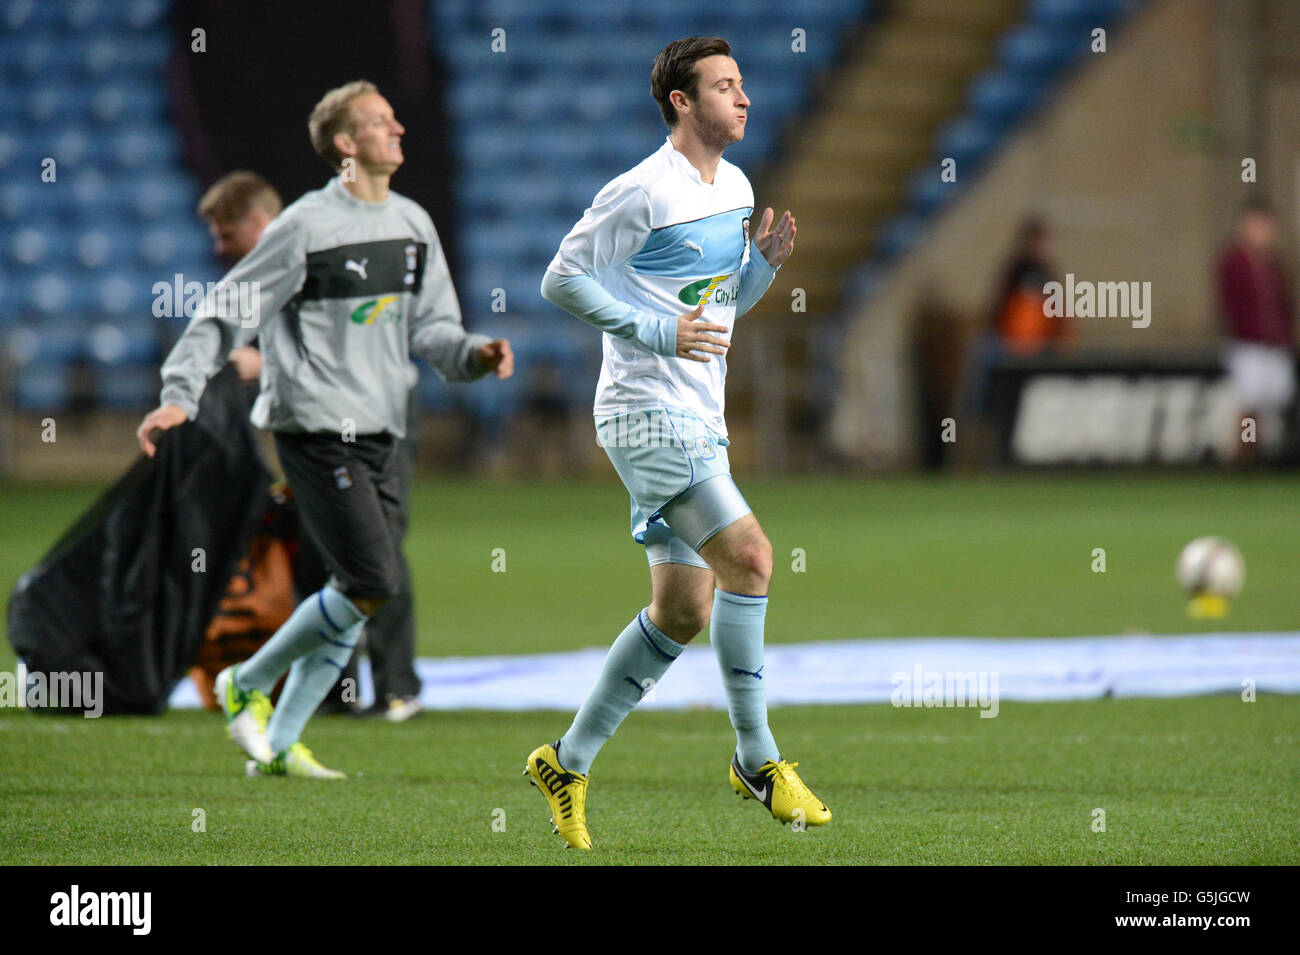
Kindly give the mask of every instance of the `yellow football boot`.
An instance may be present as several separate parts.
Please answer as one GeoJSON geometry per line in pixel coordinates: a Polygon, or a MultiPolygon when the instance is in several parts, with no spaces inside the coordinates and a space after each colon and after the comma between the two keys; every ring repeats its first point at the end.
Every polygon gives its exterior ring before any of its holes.
{"type": "Polygon", "coordinates": [[[590,850],[593,845],[585,823],[585,800],[589,776],[567,772],[559,762],[557,751],[559,740],[552,744],[542,745],[529,755],[524,773],[529,779],[530,784],[538,788],[545,797],[552,812],[551,823],[555,832],[563,836],[569,848],[590,850]]]}
{"type": "Polygon", "coordinates": [[[808,788],[794,770],[798,763],[766,761],[755,774],[747,772],[740,765],[734,754],[730,769],[730,783],[737,793],[747,799],[751,798],[762,803],[780,823],[798,822],[808,826],[821,826],[831,821],[831,811],[808,788]]]}

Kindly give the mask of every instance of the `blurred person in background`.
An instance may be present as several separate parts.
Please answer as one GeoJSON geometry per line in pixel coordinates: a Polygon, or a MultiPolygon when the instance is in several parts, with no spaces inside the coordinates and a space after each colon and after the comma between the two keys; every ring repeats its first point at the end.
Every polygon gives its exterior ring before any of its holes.
{"type": "MultiPolygon", "coordinates": [[[[263,231],[283,208],[281,197],[267,180],[252,171],[238,170],[221,177],[205,192],[197,207],[197,213],[207,224],[215,256],[229,266],[244,258],[255,246],[263,231]]],[[[228,358],[235,366],[242,381],[253,381],[259,378],[262,366],[261,355],[255,344],[233,349],[228,358]]]]}
{"type": "Polygon", "coordinates": [[[967,434],[971,437],[961,445],[970,452],[966,464],[979,466],[986,463],[989,439],[984,423],[990,412],[990,376],[992,368],[1005,356],[1032,356],[1070,347],[1074,341],[1074,329],[1068,318],[1046,315],[1046,284],[1057,280],[1054,239],[1046,221],[1030,216],[1021,223],[1012,252],[987,317],[969,337],[962,366],[958,408],[965,419],[967,434]]]}
{"type": "MultiPolygon", "coordinates": [[[[370,661],[375,694],[374,712],[393,722],[403,722],[420,711],[420,683],[414,667],[415,635],[413,599],[409,568],[404,564],[401,590],[365,624],[363,642],[370,661]]],[[[208,189],[197,206],[198,215],[206,221],[216,255],[232,266],[256,247],[262,232],[282,210],[282,200],[270,182],[256,173],[240,169],[223,176],[208,189]]],[[[414,386],[419,374],[411,364],[407,436],[399,442],[397,468],[401,491],[401,538],[403,542],[409,522],[409,491],[416,453],[414,427],[417,421],[414,386]]],[[[294,584],[303,595],[318,591],[329,578],[324,562],[305,534],[300,533],[294,564],[294,584]]],[[[258,380],[262,369],[262,356],[255,343],[232,350],[229,356],[243,382],[258,380]]],[[[320,708],[328,712],[350,712],[353,708],[342,691],[344,679],[356,679],[355,658],[320,708]]]]}
{"type": "Polygon", "coordinates": [[[1047,315],[1044,306],[1047,295],[1045,286],[1056,279],[1054,240],[1049,229],[1041,219],[1031,218],[1022,223],[1014,256],[1005,273],[993,311],[992,324],[998,340],[1006,351],[1019,355],[1033,354],[1070,345],[1074,338],[1074,329],[1067,318],[1047,315]]]}
{"type": "Polygon", "coordinates": [[[1269,204],[1254,199],[1242,207],[1233,241],[1221,254],[1218,265],[1218,299],[1227,338],[1223,361],[1239,411],[1238,426],[1243,418],[1254,418],[1256,443],[1243,439],[1239,457],[1244,460],[1276,458],[1283,444],[1285,416],[1296,394],[1292,304],[1283,263],[1278,251],[1278,221],[1269,204]]]}

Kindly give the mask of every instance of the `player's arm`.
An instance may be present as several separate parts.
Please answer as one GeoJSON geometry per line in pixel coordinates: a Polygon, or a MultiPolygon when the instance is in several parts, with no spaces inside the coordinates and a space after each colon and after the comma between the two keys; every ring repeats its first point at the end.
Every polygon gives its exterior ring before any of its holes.
{"type": "Polygon", "coordinates": [[[444,380],[454,382],[471,381],[491,372],[503,380],[513,373],[513,356],[508,339],[492,339],[485,335],[467,332],[463,325],[462,315],[444,253],[433,225],[429,221],[425,235],[428,251],[421,288],[409,326],[409,346],[411,353],[429,363],[444,380]]]}
{"type": "Polygon", "coordinates": [[[756,235],[747,251],[746,260],[742,268],[737,297],[736,316],[741,317],[754,306],[771,285],[776,272],[793,250],[793,242],[796,231],[794,219],[787,210],[774,230],[772,226],[774,211],[770,207],[765,209],[756,235]]]}
{"type": "Polygon", "coordinates": [[[699,321],[704,305],[678,316],[655,316],[615,299],[596,279],[604,271],[627,262],[643,247],[651,231],[650,199],[643,188],[630,183],[613,183],[602,190],[589,210],[564,240],[542,280],[541,293],[547,301],[609,334],[636,343],[655,354],[707,362],[709,357],[698,352],[725,353],[728,342],[709,333],[727,331],[725,326],[699,321]]]}
{"type": "Polygon", "coordinates": [[[145,417],[136,433],[142,450],[152,458],[156,450],[150,435],[155,430],[167,430],[194,418],[208,379],[222,369],[230,352],[251,342],[259,333],[262,323],[271,321],[302,286],[305,276],[305,240],[295,219],[281,216],[267,227],[256,246],[227,273],[205,298],[163,364],[160,406],[145,417]]]}

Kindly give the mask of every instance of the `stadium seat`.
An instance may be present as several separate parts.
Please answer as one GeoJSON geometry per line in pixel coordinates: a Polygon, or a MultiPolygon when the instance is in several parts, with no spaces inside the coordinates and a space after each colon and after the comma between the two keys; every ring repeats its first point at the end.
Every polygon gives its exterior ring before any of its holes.
{"type": "Polygon", "coordinates": [[[116,366],[96,365],[91,369],[92,396],[97,406],[113,410],[126,411],[146,411],[156,406],[161,383],[157,366],[150,364],[116,366]]]}
{"type": "Polygon", "coordinates": [[[164,95],[161,87],[142,81],[129,81],[103,87],[95,91],[91,103],[91,115],[95,121],[105,125],[117,125],[128,117],[134,122],[156,120],[164,116],[164,95]]]}
{"type": "Polygon", "coordinates": [[[87,120],[89,111],[88,104],[80,89],[75,84],[54,82],[32,88],[25,97],[24,112],[27,120],[35,126],[43,126],[87,120]]]}
{"type": "Polygon", "coordinates": [[[951,182],[944,182],[940,170],[933,165],[929,165],[913,175],[909,183],[908,194],[912,210],[923,217],[931,215],[959,193],[962,183],[961,179],[951,182]]]}
{"type": "Polygon", "coordinates": [[[973,114],[995,131],[1001,132],[1013,126],[1024,114],[1041,90],[1041,86],[1031,79],[1019,76],[1006,70],[991,70],[980,75],[972,84],[968,92],[967,101],[973,114]]]}
{"type": "MultiPolygon", "coordinates": [[[[103,275],[94,287],[94,297],[92,306],[95,310],[114,315],[133,314],[150,314],[155,296],[152,290],[155,283],[152,273],[133,271],[126,272],[110,272],[103,275]]],[[[168,276],[161,281],[167,281],[168,276]]]]}
{"type": "Polygon", "coordinates": [[[908,212],[890,221],[883,229],[878,240],[878,253],[887,260],[905,253],[916,245],[924,231],[925,223],[923,218],[913,212],[908,212]]]}
{"type": "Polygon", "coordinates": [[[211,251],[211,242],[208,236],[190,229],[179,229],[169,225],[160,225],[149,228],[140,238],[138,249],[141,262],[150,267],[164,267],[173,262],[201,259],[211,251]]]}
{"type": "Polygon", "coordinates": [[[992,128],[981,120],[973,117],[965,117],[950,123],[942,128],[937,137],[937,154],[943,158],[953,158],[956,162],[958,177],[969,176],[979,169],[983,161],[996,145],[997,138],[992,128]]]}
{"type": "Polygon", "coordinates": [[[38,268],[44,266],[49,261],[52,236],[49,231],[28,226],[15,231],[6,244],[4,249],[6,266],[16,270],[38,268]]]}
{"type": "Polygon", "coordinates": [[[1124,13],[1133,5],[1132,0],[1033,0],[1029,13],[1029,20],[1050,28],[1054,27],[1089,31],[1096,26],[1103,26],[1124,13]]]}
{"type": "Polygon", "coordinates": [[[120,169],[137,170],[142,167],[153,168],[174,166],[180,162],[180,144],[176,137],[156,127],[144,125],[114,130],[104,143],[105,155],[109,155],[120,169]]]}
{"type": "Polygon", "coordinates": [[[21,28],[33,28],[55,24],[59,14],[58,5],[53,3],[41,3],[36,0],[8,0],[3,9],[3,21],[6,28],[15,32],[21,28]]]}
{"type": "Polygon", "coordinates": [[[72,394],[71,379],[71,370],[66,364],[39,362],[18,369],[16,376],[13,400],[18,410],[32,412],[57,412],[66,409],[71,403],[72,394]]]}
{"type": "Polygon", "coordinates": [[[159,171],[147,179],[133,183],[128,195],[132,207],[141,219],[180,218],[190,215],[198,198],[196,186],[188,176],[183,177],[178,173],[168,173],[159,171]]]}
{"type": "Polygon", "coordinates": [[[147,365],[155,369],[160,356],[156,321],[144,313],[137,313],[121,318],[103,316],[91,325],[87,338],[87,352],[93,366],[112,368],[135,365],[147,365]]]}
{"type": "Polygon", "coordinates": [[[1087,49],[1087,35],[1081,31],[1057,31],[1034,25],[1027,25],[1014,30],[1004,37],[999,46],[1000,63],[1009,71],[1040,80],[1050,78],[1087,49]]]}
{"type": "Polygon", "coordinates": [[[86,323],[80,319],[69,318],[62,314],[22,323],[11,332],[10,343],[15,359],[21,364],[40,363],[67,364],[81,359],[85,353],[86,323]]]}

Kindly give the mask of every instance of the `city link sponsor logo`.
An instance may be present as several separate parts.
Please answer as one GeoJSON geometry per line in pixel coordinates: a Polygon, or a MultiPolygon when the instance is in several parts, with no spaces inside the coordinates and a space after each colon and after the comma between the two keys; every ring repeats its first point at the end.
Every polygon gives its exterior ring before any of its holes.
{"type": "Polygon", "coordinates": [[[1044,315],[1051,317],[1084,318],[1129,318],[1133,328],[1147,328],[1151,321],[1151,282],[1108,282],[1076,281],[1073,273],[1067,273],[1065,284],[1055,281],[1046,283],[1043,288],[1045,299],[1043,306],[1044,315]]]}
{"type": "Polygon", "coordinates": [[[730,278],[731,273],[723,275],[702,279],[684,286],[678,293],[678,299],[688,306],[695,307],[702,303],[725,306],[734,302],[736,292],[732,290],[717,288],[720,284],[730,278]]]}
{"type": "Polygon", "coordinates": [[[193,318],[202,309],[204,314],[224,319],[238,320],[242,328],[258,327],[260,320],[260,282],[211,282],[185,281],[182,273],[176,273],[172,282],[160,281],[153,284],[152,291],[155,297],[152,306],[152,315],[161,318],[193,318]]]}
{"type": "Polygon", "coordinates": [[[73,884],[68,892],[55,892],[50,899],[51,904],[50,923],[54,926],[130,926],[134,935],[148,935],[151,930],[151,892],[82,892],[77,884],[73,884]]]}
{"type": "Polygon", "coordinates": [[[0,671],[0,707],[81,710],[85,718],[97,718],[103,714],[103,672],[51,672],[29,671],[21,661],[14,672],[0,671]]]}
{"type": "Polygon", "coordinates": [[[921,664],[915,664],[911,673],[899,671],[891,675],[891,704],[895,707],[978,707],[982,718],[993,718],[999,714],[999,674],[995,671],[942,672],[924,670],[921,664]]]}
{"type": "Polygon", "coordinates": [[[628,448],[686,448],[689,454],[707,460],[718,456],[719,437],[707,429],[702,423],[690,416],[671,416],[663,412],[651,410],[631,412],[597,421],[597,442],[601,447],[628,448]]]}
{"type": "Polygon", "coordinates": [[[375,323],[378,318],[384,317],[389,324],[400,321],[400,314],[398,310],[392,307],[400,300],[400,296],[394,295],[389,295],[365,302],[358,306],[350,315],[351,321],[357,324],[370,325],[375,323]]]}

